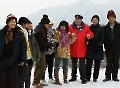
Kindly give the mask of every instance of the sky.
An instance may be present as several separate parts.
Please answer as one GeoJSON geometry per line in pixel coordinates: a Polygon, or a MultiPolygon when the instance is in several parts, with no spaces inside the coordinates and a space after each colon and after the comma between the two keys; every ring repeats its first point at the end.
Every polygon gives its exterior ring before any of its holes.
{"type": "MultiPolygon", "coordinates": [[[[79,0],[0,0],[0,25],[4,25],[5,23],[6,17],[8,14],[12,14],[16,16],[18,18],[22,16],[27,16],[39,10],[40,9],[48,7],[63,5],[68,5],[73,3],[79,0]]],[[[90,0],[94,3],[99,4],[103,4],[108,2],[110,0],[90,0]]]]}

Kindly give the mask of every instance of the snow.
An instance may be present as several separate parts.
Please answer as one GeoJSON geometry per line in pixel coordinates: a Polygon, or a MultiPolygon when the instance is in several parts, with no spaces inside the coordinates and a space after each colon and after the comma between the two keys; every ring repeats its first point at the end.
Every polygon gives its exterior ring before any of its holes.
{"type": "MultiPolygon", "coordinates": [[[[54,84],[48,84],[50,85],[43,87],[46,88],[120,88],[120,82],[116,82],[112,81],[112,80],[107,82],[103,82],[103,80],[105,77],[105,69],[100,68],[102,69],[100,69],[100,74],[99,78],[97,82],[93,82],[91,78],[91,81],[84,85],[82,85],[80,80],[79,77],[80,79],[79,70],[78,71],[78,80],[75,82],[70,83],[68,84],[64,84],[63,81],[63,74],[62,69],[61,67],[59,73],[60,77],[60,81],[62,84],[62,86],[58,86],[54,84]]],[[[68,79],[72,78],[71,77],[71,68],[69,68],[68,73],[68,79]]],[[[32,70],[32,75],[31,79],[33,79],[30,81],[33,81],[34,67],[32,70]]],[[[48,81],[48,72],[46,69],[46,81],[48,81]]],[[[36,87],[33,87],[31,84],[31,88],[34,88],[36,87]]],[[[120,78],[118,75],[119,79],[120,79],[120,78]]],[[[119,71],[120,73],[120,70],[119,71]]],[[[91,77],[92,79],[92,76],[91,77]]]]}

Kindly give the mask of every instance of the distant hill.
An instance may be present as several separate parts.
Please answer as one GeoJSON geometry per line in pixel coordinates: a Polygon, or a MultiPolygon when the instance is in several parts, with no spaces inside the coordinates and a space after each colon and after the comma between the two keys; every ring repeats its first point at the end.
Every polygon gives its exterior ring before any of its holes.
{"type": "Polygon", "coordinates": [[[55,23],[54,27],[56,28],[59,23],[61,20],[65,20],[69,22],[70,23],[72,23],[74,19],[74,15],[76,14],[80,14],[83,15],[84,19],[83,19],[86,23],[90,24],[91,22],[91,18],[94,14],[98,14],[100,16],[100,20],[101,24],[105,24],[107,22],[106,15],[109,9],[110,11],[111,9],[115,11],[118,17],[117,18],[119,22],[120,20],[120,16],[119,7],[120,3],[116,0],[109,0],[109,2],[105,4],[95,4],[89,0],[79,0],[79,1],[67,6],[64,6],[50,7],[42,9],[41,9],[38,11],[28,16],[32,21],[34,26],[36,26],[40,20],[43,14],[46,14],[50,16],[48,17],[52,17],[54,19],[55,23]]]}

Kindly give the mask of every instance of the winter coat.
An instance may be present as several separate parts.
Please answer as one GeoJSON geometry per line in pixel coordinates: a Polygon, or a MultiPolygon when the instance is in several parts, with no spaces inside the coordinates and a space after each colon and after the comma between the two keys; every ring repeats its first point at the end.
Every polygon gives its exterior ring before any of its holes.
{"type": "Polygon", "coordinates": [[[75,23],[71,24],[69,27],[70,33],[75,33],[77,37],[77,38],[74,43],[70,45],[70,55],[71,57],[80,58],[86,57],[87,45],[87,41],[86,37],[88,33],[92,39],[94,36],[94,35],[91,31],[88,25],[83,22],[82,21],[81,28],[78,28],[75,23]]]}
{"type": "MultiPolygon", "coordinates": [[[[11,61],[14,62],[21,62],[26,61],[27,55],[26,50],[27,52],[27,46],[25,38],[23,34],[23,31],[22,33],[20,28],[16,26],[13,30],[15,30],[15,34],[13,42],[12,52],[11,61]]],[[[4,27],[4,28],[0,30],[0,59],[2,59],[3,55],[5,42],[5,38],[7,27],[8,26],[4,27]]]]}
{"type": "Polygon", "coordinates": [[[55,57],[60,58],[64,59],[62,58],[66,59],[70,58],[70,44],[72,44],[74,42],[75,38],[76,37],[72,36],[73,35],[69,33],[65,36],[67,36],[69,40],[69,42],[66,46],[62,47],[61,44],[62,39],[61,41],[60,39],[61,33],[57,30],[55,30],[53,34],[54,38],[55,39],[59,41],[59,46],[56,51],[55,53],[55,57]]]}
{"type": "MultiPolygon", "coordinates": [[[[111,46],[110,42],[111,34],[111,30],[109,22],[104,28],[104,37],[105,35],[104,40],[104,46],[106,50],[110,50],[109,49],[111,46]]],[[[120,23],[116,22],[115,21],[114,30],[114,36],[115,44],[116,48],[120,48],[120,23]]]]}
{"type": "Polygon", "coordinates": [[[45,52],[48,48],[53,46],[53,43],[49,43],[47,40],[47,30],[43,24],[39,23],[35,28],[34,31],[35,29],[35,36],[39,46],[41,53],[45,53],[45,52]]]}
{"type": "Polygon", "coordinates": [[[88,46],[87,49],[87,53],[86,57],[87,59],[98,60],[103,60],[103,50],[104,36],[104,30],[102,26],[98,24],[95,26],[91,25],[90,28],[90,29],[94,34],[94,38],[89,40],[88,46]]]}
{"type": "MultiPolygon", "coordinates": [[[[54,42],[53,35],[53,33],[55,29],[53,29],[49,28],[47,32],[48,36],[47,37],[48,42],[54,42]]],[[[54,47],[52,47],[48,48],[48,50],[44,53],[47,55],[53,54],[54,52],[54,47]]]]}

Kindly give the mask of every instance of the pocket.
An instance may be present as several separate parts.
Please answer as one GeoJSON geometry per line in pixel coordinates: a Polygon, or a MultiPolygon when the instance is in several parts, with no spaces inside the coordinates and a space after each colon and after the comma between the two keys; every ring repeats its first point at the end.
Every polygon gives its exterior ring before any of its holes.
{"type": "Polygon", "coordinates": [[[0,61],[0,68],[10,68],[14,66],[14,62],[10,60],[12,59],[9,57],[3,57],[0,61]]]}

